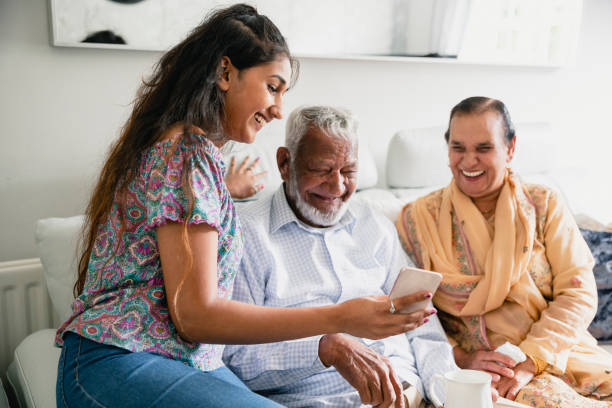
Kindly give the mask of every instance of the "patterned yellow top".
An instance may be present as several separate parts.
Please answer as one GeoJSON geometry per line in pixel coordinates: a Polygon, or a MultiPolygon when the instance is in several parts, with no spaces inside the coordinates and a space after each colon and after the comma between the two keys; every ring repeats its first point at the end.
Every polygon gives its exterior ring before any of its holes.
{"type": "MultiPolygon", "coordinates": [[[[532,235],[531,244],[514,250],[528,254],[524,267],[508,275],[508,289],[497,290],[504,282],[492,284],[479,294],[484,299],[474,299],[478,288],[486,283],[488,269],[497,271],[494,258],[495,242],[502,239],[494,232],[501,225],[499,204],[495,215],[488,220],[464,209],[458,210],[460,200],[452,197],[451,186],[435,191],[413,203],[407,204],[401,212],[397,225],[404,248],[418,266],[443,273],[444,279],[433,301],[440,310],[440,317],[450,338],[466,350],[492,349],[507,341],[519,346],[527,354],[545,361],[558,373],[564,373],[572,348],[581,343],[595,345],[596,341],[586,330],[596,311],[597,303],[596,288],[592,272],[593,262],[592,257],[569,211],[554,191],[541,185],[523,184],[511,174],[517,193],[509,192],[509,200],[516,200],[517,205],[509,207],[517,226],[522,218],[533,218],[532,235]],[[488,246],[475,242],[482,237],[471,237],[468,224],[479,222],[484,226],[479,235],[490,235],[488,246]],[[443,209],[446,204],[450,210],[449,224],[451,231],[444,232],[443,209]],[[464,311],[476,302],[478,306],[471,309],[480,311],[472,314],[464,311]],[[449,248],[444,247],[444,233],[449,235],[449,248]],[[494,292],[506,294],[502,299],[493,299],[494,292]],[[484,246],[483,255],[478,257],[478,246],[484,246]],[[431,235],[440,235],[440,239],[432,243],[431,235]],[[444,252],[450,257],[448,264],[444,264],[444,252]],[[425,218],[432,223],[421,222],[418,218],[425,218]],[[422,208],[426,215],[420,214],[418,208],[422,208]]],[[[526,230],[516,227],[514,242],[527,234],[526,230]]],[[[497,254],[514,249],[508,245],[499,249],[497,254]]],[[[510,255],[508,264],[516,259],[510,255]]]]}

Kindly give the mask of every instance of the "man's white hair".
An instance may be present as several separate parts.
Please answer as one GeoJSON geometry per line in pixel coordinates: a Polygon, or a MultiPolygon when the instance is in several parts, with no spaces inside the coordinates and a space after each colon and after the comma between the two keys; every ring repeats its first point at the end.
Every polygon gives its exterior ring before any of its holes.
{"type": "Polygon", "coordinates": [[[290,115],[287,121],[286,130],[285,145],[289,151],[291,163],[295,161],[303,136],[307,133],[308,129],[314,127],[322,130],[331,138],[337,138],[349,141],[353,148],[357,148],[358,139],[357,134],[357,122],[350,111],[346,109],[327,106],[304,106],[295,109],[290,115]]]}

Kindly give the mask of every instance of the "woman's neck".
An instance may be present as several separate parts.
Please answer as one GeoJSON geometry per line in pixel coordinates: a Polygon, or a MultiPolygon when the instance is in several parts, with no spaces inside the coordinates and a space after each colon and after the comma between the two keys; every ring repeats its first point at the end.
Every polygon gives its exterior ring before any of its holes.
{"type": "Polygon", "coordinates": [[[472,198],[473,202],[480,212],[486,217],[492,215],[495,211],[496,206],[499,195],[501,191],[501,188],[494,192],[489,194],[482,197],[472,198]]]}

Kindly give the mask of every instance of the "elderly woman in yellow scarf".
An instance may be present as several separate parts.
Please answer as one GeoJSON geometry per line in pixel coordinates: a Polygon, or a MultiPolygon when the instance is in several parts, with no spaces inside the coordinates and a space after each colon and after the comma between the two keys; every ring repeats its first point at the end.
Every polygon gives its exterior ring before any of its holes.
{"type": "Polygon", "coordinates": [[[462,101],[452,109],[448,129],[445,135],[453,179],[448,186],[406,205],[398,218],[397,227],[405,249],[418,266],[444,274],[443,280],[433,299],[454,349],[455,359],[460,367],[488,371],[492,376],[494,385],[501,396],[535,407],[612,407],[612,355],[599,348],[587,329],[596,312],[597,296],[593,272],[593,258],[571,214],[558,195],[547,187],[523,183],[509,167],[516,145],[515,132],[507,109],[501,101],[483,97],[472,97],[462,101]],[[492,350],[506,342],[518,346],[528,358],[520,363],[492,350]]]}

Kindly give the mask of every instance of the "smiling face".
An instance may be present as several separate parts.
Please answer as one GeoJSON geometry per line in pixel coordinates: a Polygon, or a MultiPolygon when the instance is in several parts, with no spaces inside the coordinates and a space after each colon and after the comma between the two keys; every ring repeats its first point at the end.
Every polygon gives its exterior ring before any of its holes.
{"type": "Polygon", "coordinates": [[[352,145],[349,140],[335,137],[331,138],[322,129],[310,127],[302,138],[296,158],[290,158],[288,149],[281,147],[277,153],[277,160],[281,176],[286,183],[286,192],[291,206],[299,219],[309,225],[317,227],[329,226],[337,223],[347,209],[346,204],[355,190],[357,181],[357,145],[352,145]]]}
{"type": "Polygon", "coordinates": [[[240,70],[233,66],[226,56],[221,63],[225,70],[218,82],[218,86],[225,94],[223,126],[227,139],[244,143],[252,143],[255,139],[256,134],[267,123],[274,119],[282,119],[282,101],[284,94],[287,89],[291,75],[291,66],[287,57],[283,56],[271,62],[240,70]]]}
{"type": "Polygon", "coordinates": [[[496,111],[485,111],[484,113],[474,114],[456,114],[451,120],[449,127],[450,131],[448,143],[449,165],[457,185],[462,192],[474,199],[485,199],[491,197],[496,197],[504,182],[505,170],[514,153],[516,137],[510,142],[505,141],[503,120],[496,111]]]}

